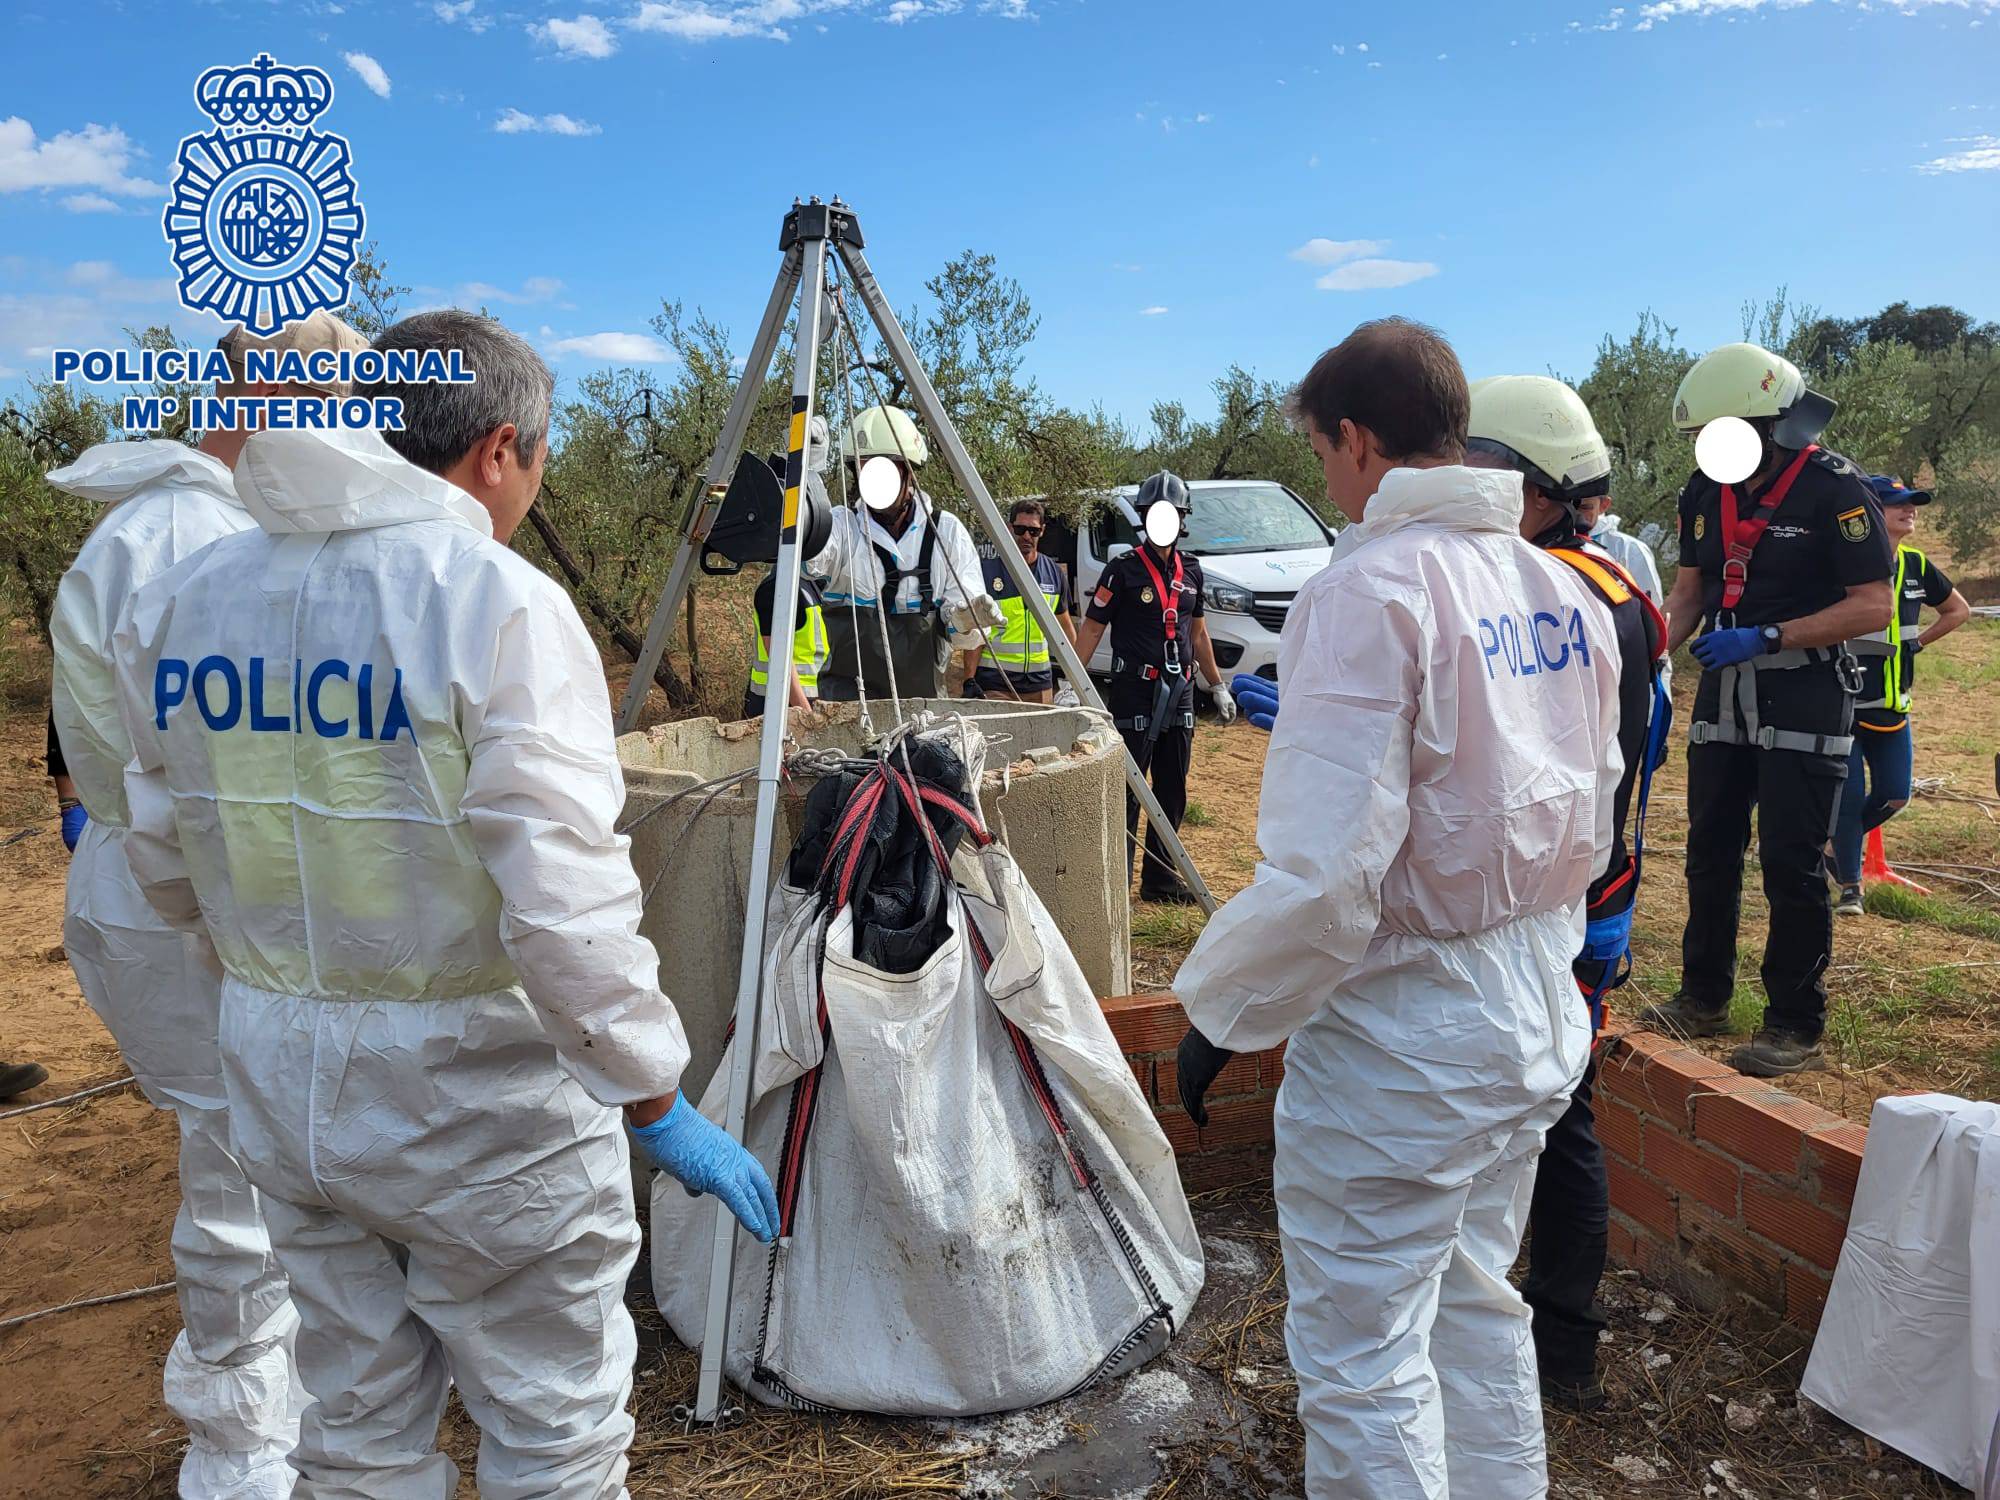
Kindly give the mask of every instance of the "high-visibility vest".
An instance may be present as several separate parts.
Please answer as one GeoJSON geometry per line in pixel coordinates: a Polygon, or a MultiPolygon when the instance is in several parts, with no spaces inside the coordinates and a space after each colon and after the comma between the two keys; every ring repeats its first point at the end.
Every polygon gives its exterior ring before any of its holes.
{"type": "MultiPolygon", "coordinates": [[[[1049,642],[1030,612],[1024,598],[1013,586],[1011,578],[998,563],[989,561],[984,565],[997,572],[997,576],[988,580],[988,591],[994,598],[1004,618],[1004,625],[989,637],[981,659],[984,666],[1002,670],[1010,674],[1033,675],[1051,671],[1051,655],[1049,642]]],[[[1050,609],[1055,611],[1060,601],[1060,593],[1049,589],[1044,582],[1043,593],[1050,609]]]]}
{"type": "MultiPolygon", "coordinates": [[[[816,693],[819,672],[830,653],[822,606],[816,604],[805,606],[800,624],[795,632],[792,659],[803,690],[809,694],[816,693]]],[[[761,633],[756,633],[753,640],[754,660],[750,676],[751,692],[765,697],[768,677],[768,654],[765,639],[761,633]]]]}
{"type": "Polygon", "coordinates": [[[1920,578],[1927,564],[1925,554],[1915,547],[1902,545],[1897,548],[1895,568],[1892,580],[1892,614],[1888,626],[1850,643],[1856,654],[1863,657],[1880,657],[1883,664],[1883,694],[1881,698],[1862,703],[1861,707],[1884,708],[1897,713],[1908,713],[1912,699],[1912,684],[1904,649],[1903,624],[1904,591],[1912,560],[1920,578]]]}

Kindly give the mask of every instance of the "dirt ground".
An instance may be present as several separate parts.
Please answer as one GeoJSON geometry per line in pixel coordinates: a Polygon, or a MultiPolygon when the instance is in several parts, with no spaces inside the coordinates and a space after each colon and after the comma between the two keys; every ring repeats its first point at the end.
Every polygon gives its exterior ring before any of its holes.
{"type": "MultiPolygon", "coordinates": [[[[634,1494],[778,1497],[954,1494],[997,1497],[1297,1494],[1297,1432],[1280,1336],[1283,1302],[1265,1206],[1237,1199],[1202,1205],[1204,1234],[1236,1270],[1213,1281],[1198,1318],[1144,1389],[1164,1398],[1134,1413],[1132,1390],[1037,1424],[986,1424],[951,1432],[911,1424],[833,1423],[761,1412],[735,1437],[682,1436],[665,1415],[692,1388],[692,1356],[656,1336],[641,1366],[634,1494]],[[1106,1477],[1107,1436],[1133,1460],[1106,1477]]],[[[1551,1471],[1557,1495],[1942,1496],[1959,1492],[1794,1401],[1804,1350],[1796,1335],[1716,1326],[1620,1280],[1608,1285],[1607,1381],[1619,1401],[1612,1416],[1587,1423],[1551,1420],[1551,1471]],[[1731,1401],[1755,1418],[1742,1433],[1724,1422],[1731,1401]]],[[[168,1237],[177,1198],[172,1122],[131,1090],[0,1122],[0,1316],[170,1280],[168,1237]]],[[[1881,1093],[1913,1086],[2000,1097],[2000,901],[1964,885],[1950,902],[1884,907],[1838,926],[1831,1070],[1787,1085],[1859,1120],[1881,1093]]],[[[170,1294],[59,1315],[0,1335],[10,1377],[0,1384],[0,1496],[169,1496],[184,1437],[160,1401],[160,1370],[180,1319],[170,1294]]],[[[52,1080],[14,1105],[75,1091],[124,1073],[117,1051],[78,993],[60,946],[65,862],[41,765],[46,657],[18,634],[0,648],[0,1032],[0,1058],[41,1060],[52,1080]]],[[[1918,690],[1919,775],[1970,801],[1923,798],[1891,828],[1891,856],[1914,865],[2000,865],[2000,808],[1992,794],[2000,623],[1979,621],[1924,657],[1918,690]]],[[[1219,898],[1249,883],[1265,738],[1254,730],[1203,723],[1198,735],[1188,846],[1219,898]]],[[[1617,1000],[1626,1012],[1672,990],[1682,914],[1677,855],[1684,824],[1678,755],[1656,793],[1651,864],[1637,937],[1638,975],[1617,1000]]],[[[1145,907],[1135,910],[1135,984],[1164,986],[1201,925],[1191,909],[1145,907]]],[[[1764,907],[1753,888],[1746,903],[1742,1014],[1755,1021],[1754,960],[1764,907]]],[[[454,1408],[444,1439],[471,1474],[471,1430],[454,1408]]]]}

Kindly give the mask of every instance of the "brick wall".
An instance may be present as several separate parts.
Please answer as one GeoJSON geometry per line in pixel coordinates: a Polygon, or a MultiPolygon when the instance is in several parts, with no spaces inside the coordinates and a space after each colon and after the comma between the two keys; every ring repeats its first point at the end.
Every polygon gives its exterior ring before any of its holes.
{"type": "MultiPolygon", "coordinates": [[[[1612,1257],[1706,1308],[1747,1302],[1807,1326],[1816,1326],[1843,1238],[1866,1135],[1865,1129],[1657,1035],[1614,1028],[1601,1053],[1596,1113],[1610,1173],[1612,1257]]],[[[1283,1069],[1282,1050],[1236,1058],[1208,1094],[1210,1124],[1198,1131],[1180,1106],[1175,1085],[1175,1050],[1187,1023],[1171,995],[1107,999],[1104,1009],[1137,1078],[1180,1158],[1183,1178],[1194,1192],[1267,1176],[1273,1100],[1283,1069]]]]}

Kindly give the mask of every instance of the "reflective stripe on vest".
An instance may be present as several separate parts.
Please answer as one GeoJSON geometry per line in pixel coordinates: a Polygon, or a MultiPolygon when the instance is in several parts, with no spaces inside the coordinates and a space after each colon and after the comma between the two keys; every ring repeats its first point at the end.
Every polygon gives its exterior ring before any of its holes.
{"type": "MultiPolygon", "coordinates": [[[[819,671],[831,653],[822,608],[816,604],[805,608],[803,620],[795,633],[792,659],[803,690],[809,693],[817,691],[819,671]]],[[[761,697],[765,695],[768,679],[768,653],[765,638],[759,633],[754,639],[754,660],[750,676],[750,689],[761,697]]]]}
{"type": "MultiPolygon", "coordinates": [[[[983,663],[1015,672],[1037,673],[1050,670],[1051,657],[1049,642],[1030,613],[1023,596],[1013,593],[996,600],[1004,617],[1005,624],[990,640],[982,655],[983,663]]],[[[1060,597],[1044,590],[1043,595],[1052,611],[1056,609],[1060,597]]]]}
{"type": "Polygon", "coordinates": [[[1747,586],[1749,561],[1769,523],[1818,445],[1813,443],[1801,451],[1750,515],[1739,521],[1734,488],[1728,485],[1721,486],[1722,541],[1725,551],[1722,573],[1721,610],[1734,612],[1747,586]]]}

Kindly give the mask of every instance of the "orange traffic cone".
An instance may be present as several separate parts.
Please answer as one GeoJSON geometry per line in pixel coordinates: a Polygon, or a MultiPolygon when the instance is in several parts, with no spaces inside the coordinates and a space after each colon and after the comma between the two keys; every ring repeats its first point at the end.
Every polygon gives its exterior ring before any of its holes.
{"type": "Polygon", "coordinates": [[[1901,886],[1920,894],[1930,894],[1929,888],[1899,874],[1888,864],[1884,848],[1882,828],[1878,826],[1866,834],[1862,872],[1864,883],[1886,883],[1901,886]]]}

